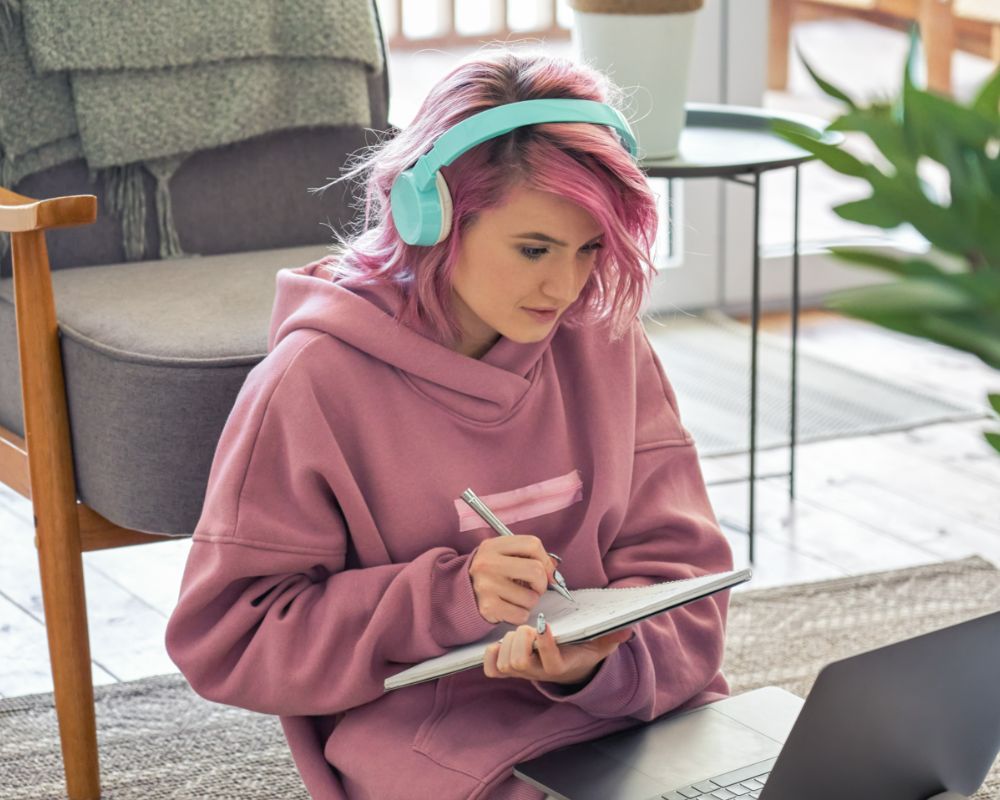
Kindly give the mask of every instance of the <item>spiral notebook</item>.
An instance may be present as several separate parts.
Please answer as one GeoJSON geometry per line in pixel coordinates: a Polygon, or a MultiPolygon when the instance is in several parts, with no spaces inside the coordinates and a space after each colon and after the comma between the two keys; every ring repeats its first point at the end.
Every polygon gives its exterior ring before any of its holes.
{"type": "MultiPolygon", "coordinates": [[[[636,587],[576,589],[570,590],[575,602],[571,602],[552,590],[546,591],[532,610],[528,624],[533,624],[538,613],[543,612],[557,644],[569,644],[587,641],[749,580],[753,574],[749,568],[636,587]]],[[[487,647],[518,627],[509,623],[498,623],[486,637],[474,643],[457,647],[442,655],[415,665],[385,679],[384,686],[387,691],[427,681],[482,665],[487,647]]]]}

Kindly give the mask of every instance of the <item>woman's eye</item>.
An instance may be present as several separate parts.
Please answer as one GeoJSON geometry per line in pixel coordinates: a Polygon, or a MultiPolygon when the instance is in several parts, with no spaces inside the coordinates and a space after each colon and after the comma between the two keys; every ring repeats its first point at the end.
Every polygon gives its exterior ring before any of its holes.
{"type": "Polygon", "coordinates": [[[538,260],[547,250],[547,248],[543,248],[521,247],[521,253],[530,260],[538,260]]]}
{"type": "MultiPolygon", "coordinates": [[[[547,252],[547,248],[537,248],[522,246],[520,249],[523,256],[530,260],[537,260],[547,252]]],[[[590,251],[595,251],[602,248],[603,244],[599,242],[596,242],[586,246],[582,249],[590,251]]]]}

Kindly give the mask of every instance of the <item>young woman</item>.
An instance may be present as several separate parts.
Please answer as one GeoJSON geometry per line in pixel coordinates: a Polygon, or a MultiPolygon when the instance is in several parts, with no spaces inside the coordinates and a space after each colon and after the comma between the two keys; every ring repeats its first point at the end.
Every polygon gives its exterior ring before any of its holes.
{"type": "Polygon", "coordinates": [[[697,706],[729,694],[722,666],[728,592],[717,594],[587,643],[557,647],[550,630],[538,635],[531,610],[559,570],[569,589],[635,586],[732,569],[732,555],[707,499],[694,442],[681,423],[674,393],[645,334],[639,314],[655,271],[650,256],[657,225],[655,200],[621,129],[587,120],[521,124],[486,137],[425,178],[440,205],[416,226],[400,177],[460,123],[493,108],[515,115],[539,99],[576,99],[613,108],[620,91],[598,72],[567,60],[500,50],[459,64],[432,89],[409,128],[376,146],[346,176],[365,176],[364,229],[323,260],[279,272],[266,358],[250,372],[222,433],[166,643],[169,654],[197,693],[210,700],[279,716],[301,778],[314,799],[540,800],[542,793],[512,776],[512,765],[547,751],[647,722],[669,711],[697,706]],[[483,667],[385,693],[384,679],[416,663],[488,636],[502,621],[517,627],[488,648],[483,667]],[[470,487],[516,534],[499,537],[460,497],[470,487]]]}

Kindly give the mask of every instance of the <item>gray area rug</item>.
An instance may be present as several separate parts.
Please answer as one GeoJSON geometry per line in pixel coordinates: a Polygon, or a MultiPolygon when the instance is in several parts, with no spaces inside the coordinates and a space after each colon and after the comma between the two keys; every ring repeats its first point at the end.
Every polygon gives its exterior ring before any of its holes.
{"type": "MultiPolygon", "coordinates": [[[[650,340],[677,394],[682,420],[695,439],[701,456],[718,456],[749,451],[750,327],[710,315],[694,317],[678,315],[658,318],[646,325],[650,340]]],[[[962,405],[837,364],[802,351],[801,337],[797,358],[797,442],[807,442],[907,429],[932,423],[985,417],[987,409],[962,405]]],[[[787,446],[790,427],[790,340],[761,331],[758,342],[757,449],[787,446]]]]}
{"type": "MultiPolygon", "coordinates": [[[[736,592],[732,595],[725,668],[734,693],[775,684],[805,697],[823,664],[1000,609],[1000,571],[986,560],[971,558],[899,570],[769,589],[736,592]]],[[[193,693],[181,676],[174,674],[95,688],[104,800],[307,800],[276,718],[205,701],[193,693]]],[[[0,700],[0,784],[4,800],[46,800],[64,797],[56,722],[50,693],[0,700]]],[[[1000,760],[975,799],[1000,798],[1000,760]]]]}

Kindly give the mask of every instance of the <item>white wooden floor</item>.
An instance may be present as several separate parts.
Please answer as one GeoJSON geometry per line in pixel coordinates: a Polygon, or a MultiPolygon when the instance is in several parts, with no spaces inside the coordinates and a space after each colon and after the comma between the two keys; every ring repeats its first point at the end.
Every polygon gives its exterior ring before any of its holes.
{"type": "MultiPolygon", "coordinates": [[[[755,577],[736,591],[902,567],[978,554],[1000,565],[1000,454],[994,453],[980,436],[988,421],[940,424],[903,432],[800,445],[796,459],[797,499],[789,503],[785,479],[771,478],[758,483],[755,577]]],[[[172,608],[190,543],[187,539],[84,554],[95,685],[176,671],[162,644],[167,618],[172,608]]],[[[805,319],[800,338],[803,347],[947,397],[985,405],[986,389],[1000,390],[1000,375],[970,356],[835,316],[805,319]]],[[[3,547],[0,576],[0,696],[52,691],[30,503],[0,486],[0,529],[3,547]]],[[[709,486],[713,504],[734,549],[738,567],[747,564],[747,537],[738,530],[746,523],[747,489],[745,482],[709,486]]],[[[746,457],[702,459],[708,483],[746,472],[746,457]]],[[[760,455],[761,472],[786,470],[787,450],[772,450],[760,455]]]]}

